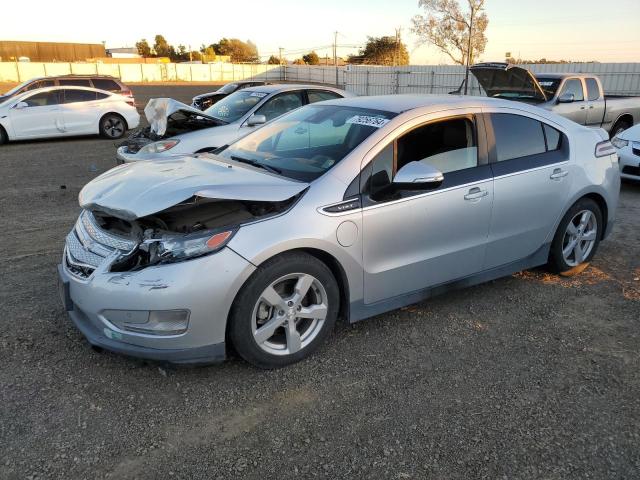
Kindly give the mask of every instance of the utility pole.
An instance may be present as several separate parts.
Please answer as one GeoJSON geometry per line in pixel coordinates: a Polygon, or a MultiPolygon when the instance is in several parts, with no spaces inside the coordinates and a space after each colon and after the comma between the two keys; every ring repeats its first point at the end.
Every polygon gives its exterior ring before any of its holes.
{"type": "Polygon", "coordinates": [[[396,41],[394,57],[394,66],[398,66],[399,64],[399,54],[400,50],[401,34],[402,28],[400,27],[395,29],[396,35],[396,41]]]}
{"type": "Polygon", "coordinates": [[[281,66],[283,62],[282,53],[284,49],[283,47],[279,47],[279,58],[280,64],[281,66]]]}
{"type": "Polygon", "coordinates": [[[333,51],[334,56],[335,76],[335,84],[337,87],[338,83],[338,73],[337,52],[337,37],[339,32],[335,30],[334,34],[334,38],[333,51]]]}
{"type": "Polygon", "coordinates": [[[465,82],[464,89],[464,95],[468,95],[468,90],[469,72],[472,53],[472,46],[473,24],[475,11],[475,7],[471,7],[470,17],[469,34],[467,55],[466,62],[465,82]]]}

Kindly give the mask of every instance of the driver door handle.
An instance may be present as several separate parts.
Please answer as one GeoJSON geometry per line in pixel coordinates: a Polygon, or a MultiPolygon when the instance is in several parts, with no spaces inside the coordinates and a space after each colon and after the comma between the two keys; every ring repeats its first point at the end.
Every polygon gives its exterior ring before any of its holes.
{"type": "Polygon", "coordinates": [[[560,180],[568,175],[569,172],[559,168],[555,169],[554,169],[553,173],[550,175],[550,179],[553,180],[560,180]]]}
{"type": "Polygon", "coordinates": [[[468,201],[480,200],[482,198],[488,195],[488,191],[486,190],[482,190],[477,187],[473,187],[475,188],[470,189],[468,193],[464,196],[464,199],[468,201]]]}

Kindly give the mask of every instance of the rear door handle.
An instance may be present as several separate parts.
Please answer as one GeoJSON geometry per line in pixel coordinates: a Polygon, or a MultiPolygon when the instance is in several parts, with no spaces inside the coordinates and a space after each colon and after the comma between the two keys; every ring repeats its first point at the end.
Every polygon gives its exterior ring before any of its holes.
{"type": "Polygon", "coordinates": [[[559,180],[567,176],[569,172],[563,170],[559,168],[556,168],[550,176],[550,179],[555,180],[559,180]]]}
{"type": "Polygon", "coordinates": [[[477,187],[473,187],[475,188],[470,189],[468,193],[464,197],[465,200],[470,201],[479,200],[484,197],[488,195],[488,191],[486,190],[482,190],[477,187]]]}

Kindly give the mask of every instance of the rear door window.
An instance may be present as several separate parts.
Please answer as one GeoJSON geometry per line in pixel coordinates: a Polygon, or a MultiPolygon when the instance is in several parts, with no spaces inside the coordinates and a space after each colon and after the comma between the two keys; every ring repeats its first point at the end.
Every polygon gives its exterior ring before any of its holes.
{"type": "Polygon", "coordinates": [[[338,99],[342,98],[342,96],[334,92],[328,91],[312,90],[308,90],[308,98],[309,104],[327,100],[338,99]]]}
{"type": "Polygon", "coordinates": [[[92,91],[75,89],[65,89],[64,93],[65,103],[66,104],[72,103],[87,102],[96,100],[96,92],[92,91]]]}
{"type": "Polygon", "coordinates": [[[121,91],[120,87],[114,80],[108,79],[100,79],[96,78],[92,80],[95,88],[108,91],[115,92],[121,91]]]}
{"type": "Polygon", "coordinates": [[[509,114],[491,114],[491,119],[495,136],[496,158],[498,162],[504,161],[545,153],[546,151],[546,144],[541,122],[525,116],[509,114]]]}
{"type": "Polygon", "coordinates": [[[58,81],[60,86],[78,86],[91,87],[91,83],[89,79],[59,79],[58,81]]]}

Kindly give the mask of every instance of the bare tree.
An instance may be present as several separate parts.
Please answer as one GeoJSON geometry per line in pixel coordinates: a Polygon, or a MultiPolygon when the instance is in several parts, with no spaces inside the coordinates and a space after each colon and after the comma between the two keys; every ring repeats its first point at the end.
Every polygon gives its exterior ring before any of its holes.
{"type": "Polygon", "coordinates": [[[432,44],[456,63],[467,66],[467,77],[465,83],[465,95],[467,91],[468,77],[468,68],[474,61],[475,57],[483,53],[485,49],[487,41],[485,34],[489,21],[486,13],[482,12],[486,0],[466,0],[467,7],[464,11],[457,0],[419,0],[419,6],[424,9],[426,15],[415,15],[412,20],[413,25],[412,30],[417,36],[420,44],[432,44]]]}

